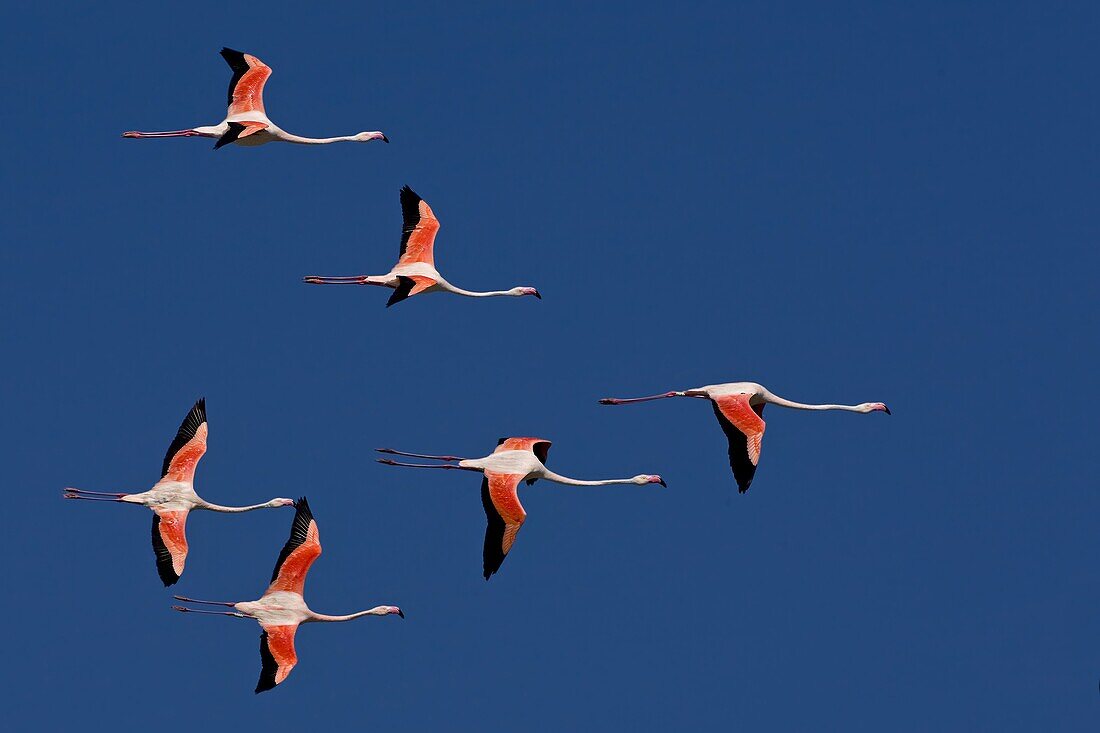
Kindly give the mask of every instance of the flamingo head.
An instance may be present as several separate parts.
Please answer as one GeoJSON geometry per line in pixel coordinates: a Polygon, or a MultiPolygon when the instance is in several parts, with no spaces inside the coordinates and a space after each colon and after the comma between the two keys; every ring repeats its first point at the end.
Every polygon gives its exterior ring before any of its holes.
{"type": "Polygon", "coordinates": [[[632,482],[639,485],[652,484],[658,484],[667,488],[666,482],[658,475],[652,475],[642,474],[633,477],[632,482]]]}
{"type": "Polygon", "coordinates": [[[288,506],[294,506],[296,502],[292,499],[284,498],[274,498],[267,502],[267,506],[273,508],[288,506]]]}
{"type": "Polygon", "coordinates": [[[860,412],[867,413],[879,411],[884,412],[889,415],[891,413],[888,407],[883,402],[872,402],[870,403],[863,403],[858,406],[860,412]]]}
{"type": "Polygon", "coordinates": [[[386,143],[389,142],[388,138],[382,131],[364,131],[353,136],[353,139],[358,142],[369,142],[373,140],[381,140],[386,143]]]}
{"type": "Polygon", "coordinates": [[[403,619],[405,618],[405,614],[403,612],[399,607],[393,606],[382,606],[383,612],[381,615],[397,615],[403,619]]]}
{"type": "Polygon", "coordinates": [[[522,287],[515,287],[508,291],[509,295],[517,297],[526,296],[533,296],[541,300],[541,295],[536,288],[532,287],[520,286],[522,287]]]}

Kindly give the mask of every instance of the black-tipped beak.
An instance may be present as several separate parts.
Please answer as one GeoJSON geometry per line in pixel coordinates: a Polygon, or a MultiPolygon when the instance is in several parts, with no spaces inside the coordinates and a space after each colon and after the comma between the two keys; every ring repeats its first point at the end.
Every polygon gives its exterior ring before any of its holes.
{"type": "Polygon", "coordinates": [[[887,415],[891,415],[892,414],[889,408],[884,405],[884,410],[887,415]]]}
{"type": "Polygon", "coordinates": [[[390,142],[388,138],[384,133],[381,138],[381,139],[383,142],[388,144],[390,142]]]}
{"type": "Polygon", "coordinates": [[[663,487],[667,488],[667,484],[663,478],[658,482],[662,487],[663,487]]]}
{"type": "Polygon", "coordinates": [[[535,290],[533,294],[536,298],[541,300],[543,298],[538,290],[535,290]]]}
{"type": "Polygon", "coordinates": [[[399,608],[397,615],[403,619],[405,618],[405,614],[402,609],[401,611],[399,608]]]}

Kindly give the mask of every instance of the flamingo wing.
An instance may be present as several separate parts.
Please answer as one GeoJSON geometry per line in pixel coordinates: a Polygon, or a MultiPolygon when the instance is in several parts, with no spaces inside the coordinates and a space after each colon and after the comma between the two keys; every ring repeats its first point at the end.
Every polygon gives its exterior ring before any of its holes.
{"type": "Polygon", "coordinates": [[[162,466],[162,480],[192,483],[197,464],[206,451],[208,430],[204,398],[200,398],[191,409],[181,425],[165,456],[162,466]]]}
{"type": "Polygon", "coordinates": [[[255,694],[272,689],[285,680],[296,664],[297,660],[294,644],[294,639],[298,624],[264,626],[260,639],[260,651],[262,667],[255,694]]]}
{"type": "Polygon", "coordinates": [[[481,491],[483,507],[488,518],[483,551],[483,564],[484,576],[487,580],[498,571],[511,548],[518,532],[527,515],[518,498],[517,488],[524,475],[518,474],[504,474],[485,471],[481,491]]]}
{"type": "Polygon", "coordinates": [[[169,510],[158,507],[153,509],[154,513],[152,528],[152,542],[158,573],[165,587],[175,584],[183,573],[188,550],[185,528],[188,511],[169,510]]]}
{"type": "Polygon", "coordinates": [[[412,276],[398,276],[399,283],[387,302],[386,306],[387,308],[407,298],[420,293],[437,284],[435,280],[426,276],[414,275],[412,276]]]}
{"type": "Polygon", "coordinates": [[[403,219],[403,224],[398,265],[405,265],[419,262],[434,266],[434,241],[440,225],[429,205],[407,185],[400,190],[400,197],[403,219]]]}
{"type": "Polygon", "coordinates": [[[264,108],[262,95],[264,86],[273,71],[255,56],[224,47],[220,53],[233,71],[228,90],[228,116],[254,111],[264,114],[264,108]]]}
{"type": "MultiPolygon", "coordinates": [[[[513,437],[509,438],[500,438],[494,453],[511,450],[528,450],[532,452],[541,463],[545,464],[548,456],[548,452],[552,444],[551,441],[539,438],[525,437],[513,437]]],[[[527,479],[527,485],[533,485],[537,479],[527,479]]]]}
{"type": "Polygon", "coordinates": [[[247,121],[237,122],[236,121],[227,123],[229,128],[218,140],[215,144],[214,151],[235,141],[249,136],[266,129],[268,125],[266,123],[257,121],[247,121]]]}
{"type": "Polygon", "coordinates": [[[311,565],[321,555],[318,528],[305,497],[296,501],[296,511],[289,538],[281,551],[273,572],[271,583],[264,595],[277,591],[289,591],[301,595],[304,590],[304,583],[311,565]]]}
{"type": "Polygon", "coordinates": [[[720,396],[712,400],[712,406],[720,424],[728,440],[728,452],[731,467],[739,488],[739,494],[747,491],[753,479],[760,456],[765,423],[762,418],[763,404],[756,408],[750,404],[750,397],[746,394],[720,396]]]}

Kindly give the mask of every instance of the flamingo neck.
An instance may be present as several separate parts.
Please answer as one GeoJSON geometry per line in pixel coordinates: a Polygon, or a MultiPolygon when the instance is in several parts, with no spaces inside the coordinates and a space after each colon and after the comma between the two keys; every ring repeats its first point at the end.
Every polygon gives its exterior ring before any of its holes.
{"type": "Polygon", "coordinates": [[[353,620],[368,615],[383,616],[389,613],[387,607],[380,606],[370,609],[361,611],[346,615],[330,615],[313,612],[309,620],[317,622],[344,622],[353,620]]]}
{"type": "Polygon", "coordinates": [[[767,402],[773,404],[794,409],[825,411],[824,410],[860,411],[859,407],[854,405],[824,404],[811,404],[796,402],[779,397],[769,392],[765,392],[764,397],[767,402]]]}
{"type": "Polygon", "coordinates": [[[354,142],[358,140],[355,136],[342,136],[323,138],[312,138],[295,135],[290,133],[282,132],[279,136],[283,141],[298,144],[314,145],[335,143],[340,142],[354,142]]]}
{"type": "Polygon", "coordinates": [[[272,507],[271,503],[266,503],[237,507],[212,504],[204,501],[194,508],[225,513],[240,513],[272,507]]]}
{"type": "Polygon", "coordinates": [[[631,484],[635,482],[630,478],[622,479],[590,480],[582,480],[574,479],[557,474],[547,469],[540,477],[547,480],[566,485],[577,486],[600,486],[618,484],[631,484]]]}
{"type": "Polygon", "coordinates": [[[450,292],[460,295],[470,297],[479,298],[516,295],[510,290],[486,291],[470,291],[448,284],[439,283],[442,287],[450,292]]]}

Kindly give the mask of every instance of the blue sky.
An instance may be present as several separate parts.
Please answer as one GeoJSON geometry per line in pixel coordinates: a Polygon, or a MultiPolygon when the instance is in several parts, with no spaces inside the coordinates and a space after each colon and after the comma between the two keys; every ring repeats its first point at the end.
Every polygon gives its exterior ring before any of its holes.
{"type": "MultiPolygon", "coordinates": [[[[1098,13],[1090,3],[738,3],[520,4],[386,3],[287,5],[41,2],[8,12],[0,43],[5,215],[1,220],[5,409],[7,663],[2,672],[10,725],[109,731],[135,720],[169,731],[209,728],[617,730],[698,729],[973,731],[1093,730],[1100,708],[1100,586],[1095,567],[1099,506],[1090,451],[1097,349],[1098,13]],[[306,588],[313,608],[335,614],[393,602],[409,616],[305,627],[298,635],[299,665],[285,686],[255,697],[258,628],[251,622],[175,615],[154,571],[145,510],[61,501],[61,487],[139,491],[151,486],[176,426],[199,395],[207,396],[211,443],[195,482],[201,495],[226,505],[308,494],[325,547],[306,588]],[[505,434],[551,438],[550,467],[578,478],[661,473],[670,486],[578,489],[541,483],[521,493],[529,518],[502,571],[486,584],[479,565],[484,522],[475,475],[390,470],[372,462],[378,446],[482,456],[505,434]],[[813,402],[887,401],[894,416],[770,410],[761,466],[749,494],[737,496],[719,428],[707,406],[688,400],[612,409],[595,400],[748,378],[786,397],[813,402]],[[230,72],[216,52],[225,45],[254,53],[275,69],[265,94],[269,116],[290,132],[319,136],[382,129],[392,144],[210,149],[210,140],[128,141],[119,132],[218,123],[230,72]],[[545,299],[415,298],[388,310],[378,290],[306,288],[302,274],[384,273],[396,257],[400,220],[397,190],[409,183],[441,218],[436,261],[449,280],[475,290],[535,284],[545,299]]],[[[175,590],[198,597],[248,599],[259,596],[293,518],[288,510],[192,517],[187,572],[175,590]]]]}

